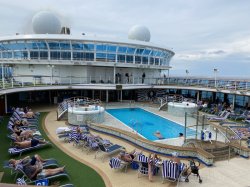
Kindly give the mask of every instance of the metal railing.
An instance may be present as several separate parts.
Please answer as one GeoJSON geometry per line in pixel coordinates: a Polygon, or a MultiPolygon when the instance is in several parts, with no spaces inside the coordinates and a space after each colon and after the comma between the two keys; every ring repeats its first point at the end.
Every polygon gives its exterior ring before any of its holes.
{"type": "Polygon", "coordinates": [[[198,77],[186,80],[184,77],[154,78],[156,77],[148,78],[144,78],[135,76],[129,79],[129,80],[125,77],[121,79],[115,79],[111,76],[100,76],[96,77],[96,76],[83,77],[69,76],[65,77],[61,76],[38,76],[40,75],[32,76],[27,76],[23,75],[21,76],[6,77],[0,79],[0,88],[5,89],[19,87],[35,86],[52,85],[62,85],[85,84],[119,84],[142,85],[159,85],[172,86],[191,87],[204,88],[217,89],[218,91],[223,90],[230,90],[230,92],[234,93],[239,90],[243,94],[246,92],[250,91],[250,80],[240,79],[235,80],[231,79],[230,80],[225,78],[217,80],[215,85],[215,81],[210,78],[202,78],[198,77]]]}

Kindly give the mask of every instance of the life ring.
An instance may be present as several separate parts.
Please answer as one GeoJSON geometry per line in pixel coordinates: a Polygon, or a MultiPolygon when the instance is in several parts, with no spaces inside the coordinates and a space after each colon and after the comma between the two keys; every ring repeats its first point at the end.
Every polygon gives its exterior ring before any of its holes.
{"type": "Polygon", "coordinates": [[[204,141],[210,141],[211,143],[212,137],[212,132],[207,130],[205,130],[203,131],[202,129],[201,134],[201,140],[204,141]]]}

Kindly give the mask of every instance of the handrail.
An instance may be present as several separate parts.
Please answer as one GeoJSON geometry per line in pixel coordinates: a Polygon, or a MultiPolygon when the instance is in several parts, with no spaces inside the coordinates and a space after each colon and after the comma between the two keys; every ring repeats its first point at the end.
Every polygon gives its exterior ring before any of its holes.
{"type": "Polygon", "coordinates": [[[231,142],[228,138],[221,130],[222,129],[218,129],[217,127],[217,129],[223,136],[229,143],[231,142]]]}
{"type": "MultiPolygon", "coordinates": [[[[212,154],[207,152],[200,148],[182,147],[164,144],[163,144],[159,142],[155,142],[147,140],[136,134],[123,130],[113,127],[103,125],[99,124],[90,123],[89,125],[91,129],[96,130],[100,132],[107,133],[118,137],[137,145],[138,146],[144,146],[145,149],[149,149],[151,151],[155,151],[159,153],[157,154],[171,154],[171,152],[176,151],[181,153],[180,155],[184,157],[190,157],[192,155],[200,160],[202,156],[204,158],[203,162],[210,162],[214,157],[212,154]]],[[[208,164],[209,165],[213,163],[208,164]]]]}

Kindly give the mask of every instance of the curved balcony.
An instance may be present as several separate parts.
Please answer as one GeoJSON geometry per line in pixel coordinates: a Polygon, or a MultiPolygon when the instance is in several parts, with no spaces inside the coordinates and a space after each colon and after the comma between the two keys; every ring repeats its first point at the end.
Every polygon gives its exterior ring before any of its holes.
{"type": "Polygon", "coordinates": [[[111,76],[109,77],[76,77],[72,76],[68,77],[48,76],[17,76],[13,77],[4,78],[0,79],[0,84],[1,94],[10,93],[23,90],[24,91],[39,90],[62,89],[88,89],[111,90],[117,90],[117,85],[122,85],[121,89],[125,90],[136,89],[144,89],[148,88],[163,89],[175,89],[194,90],[199,91],[218,92],[239,95],[246,96],[250,96],[250,80],[246,80],[240,79],[236,80],[230,79],[220,79],[215,81],[210,78],[198,78],[186,79],[182,77],[156,78],[145,78],[134,76],[128,80],[127,78],[120,80],[111,76]]]}

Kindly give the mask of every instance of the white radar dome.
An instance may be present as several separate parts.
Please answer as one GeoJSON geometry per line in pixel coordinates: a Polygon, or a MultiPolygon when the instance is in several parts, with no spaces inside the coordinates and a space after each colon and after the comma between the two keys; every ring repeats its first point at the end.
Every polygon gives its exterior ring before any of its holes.
{"type": "Polygon", "coordinates": [[[59,19],[53,12],[47,11],[41,11],[39,12],[33,16],[32,21],[33,31],[37,34],[59,34],[61,30],[61,23],[59,19]]]}
{"type": "Polygon", "coordinates": [[[151,37],[149,29],[147,27],[139,25],[137,25],[133,26],[129,31],[128,34],[128,38],[134,40],[144,41],[148,42],[150,41],[150,37],[151,37]]]}

